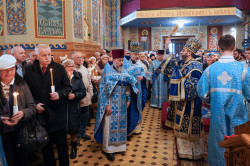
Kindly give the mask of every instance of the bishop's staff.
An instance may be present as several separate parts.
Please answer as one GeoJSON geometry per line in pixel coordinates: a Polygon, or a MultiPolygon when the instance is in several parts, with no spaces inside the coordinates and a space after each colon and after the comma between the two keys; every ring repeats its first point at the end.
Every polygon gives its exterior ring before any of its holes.
{"type": "MultiPolygon", "coordinates": [[[[177,107],[177,103],[175,100],[175,105],[174,116],[174,120],[173,135],[173,160],[171,161],[174,161],[174,155],[175,141],[175,131],[176,117],[177,107]]],[[[178,27],[178,25],[175,25],[175,26],[172,31],[168,37],[165,41],[165,48],[167,51],[168,46],[170,42],[171,36],[177,31],[178,27]]]]}
{"type": "Polygon", "coordinates": [[[169,43],[168,42],[172,36],[177,30],[178,29],[178,25],[175,25],[175,26],[170,34],[165,41],[165,49],[167,49],[169,43]]]}

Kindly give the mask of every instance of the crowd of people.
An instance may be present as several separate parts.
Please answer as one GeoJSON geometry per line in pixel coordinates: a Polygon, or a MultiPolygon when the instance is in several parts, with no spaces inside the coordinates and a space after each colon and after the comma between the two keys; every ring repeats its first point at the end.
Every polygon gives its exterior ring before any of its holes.
{"type": "MultiPolygon", "coordinates": [[[[224,139],[224,135],[231,135],[235,126],[242,124],[248,120],[248,116],[250,96],[249,92],[250,70],[250,48],[246,48],[245,52],[235,48],[235,39],[228,34],[220,38],[218,43],[219,53],[209,53],[205,51],[200,51],[201,42],[194,38],[190,38],[180,53],[180,58],[168,53],[168,50],[159,50],[155,52],[141,52],[139,43],[132,42],[129,50],[118,49],[110,51],[103,49],[99,52],[95,52],[93,56],[87,57],[79,52],[71,52],[70,57],[62,58],[60,63],[56,63],[53,59],[49,45],[45,44],[38,44],[35,49],[29,53],[29,58],[26,58],[26,51],[21,47],[17,46],[4,52],[0,59],[0,77],[1,81],[0,96],[0,114],[1,118],[0,129],[0,161],[3,165],[16,166],[29,164],[35,152],[28,149],[18,147],[16,143],[22,126],[35,117],[48,133],[48,143],[42,149],[44,165],[57,165],[52,144],[56,145],[60,166],[69,165],[69,159],[77,158],[77,148],[80,144],[81,139],[90,140],[92,136],[86,135],[86,129],[90,123],[90,118],[95,118],[94,138],[101,144],[102,152],[110,161],[115,161],[115,153],[126,151],[126,142],[133,139],[133,135],[141,134],[142,112],[148,99],[151,107],[161,109],[164,102],[171,102],[166,119],[165,125],[174,130],[176,142],[178,157],[187,159],[196,160],[204,158],[204,143],[202,137],[204,129],[202,121],[202,114],[201,107],[203,102],[210,104],[211,112],[211,121],[209,138],[208,161],[210,165],[217,166],[225,165],[224,150],[217,144],[224,139]],[[68,153],[67,133],[70,137],[71,153],[68,153]],[[96,111],[91,107],[93,103],[97,103],[96,111]],[[17,97],[11,94],[14,93],[18,93],[17,97]]],[[[165,48],[170,44],[171,39],[167,38],[165,48]]]]}

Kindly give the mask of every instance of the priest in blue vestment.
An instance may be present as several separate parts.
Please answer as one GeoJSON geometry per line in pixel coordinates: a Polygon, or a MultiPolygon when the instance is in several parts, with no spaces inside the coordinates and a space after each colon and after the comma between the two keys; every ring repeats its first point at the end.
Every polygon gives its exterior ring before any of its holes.
{"type": "Polygon", "coordinates": [[[102,144],[102,151],[106,156],[108,160],[113,161],[115,158],[113,153],[126,151],[127,131],[127,109],[130,104],[131,99],[130,94],[131,94],[130,87],[133,91],[138,92],[135,86],[136,82],[136,79],[127,73],[126,68],[129,68],[125,65],[131,65],[128,63],[123,63],[124,51],[123,49],[119,50],[112,50],[113,61],[113,65],[106,64],[100,83],[98,101],[95,124],[94,136],[97,142],[102,144]]]}
{"type": "Polygon", "coordinates": [[[132,42],[131,45],[130,56],[129,63],[131,64],[129,68],[127,70],[131,76],[132,76],[137,80],[136,87],[139,91],[139,93],[135,93],[131,90],[131,102],[130,106],[128,110],[128,131],[129,139],[131,138],[131,134],[141,134],[141,130],[142,112],[145,106],[147,98],[148,93],[146,85],[146,78],[145,80],[146,75],[143,68],[139,62],[138,64],[139,58],[140,44],[136,42],[132,42]]]}
{"type": "Polygon", "coordinates": [[[205,70],[201,78],[198,83],[197,87],[198,95],[206,102],[210,103],[211,113],[211,117],[209,133],[208,152],[208,163],[212,166],[224,166],[225,162],[224,155],[225,149],[219,147],[218,143],[224,140],[225,135],[231,136],[230,135],[234,134],[234,127],[244,123],[247,121],[247,111],[246,107],[244,103],[244,98],[249,104],[250,100],[250,68],[245,65],[241,63],[236,61],[233,56],[233,51],[235,48],[235,39],[230,35],[225,35],[220,38],[218,42],[221,57],[218,62],[214,63],[205,70]]]}
{"type": "MultiPolygon", "coordinates": [[[[197,95],[196,86],[203,72],[202,63],[196,58],[195,54],[202,46],[200,41],[194,38],[189,38],[186,44],[180,53],[182,61],[176,58],[171,56],[164,61],[159,67],[154,74],[154,78],[158,76],[161,71],[166,75],[170,76],[170,84],[169,99],[171,103],[169,108],[165,125],[169,127],[174,128],[174,133],[176,137],[178,153],[178,158],[185,158],[195,160],[203,158],[204,154],[204,145],[202,137],[203,133],[202,113],[201,111],[202,103],[201,99],[197,95]]],[[[170,42],[169,38],[166,43],[166,49],[170,42]]]]}
{"type": "Polygon", "coordinates": [[[164,50],[159,50],[158,49],[157,54],[158,52],[157,59],[153,61],[150,65],[149,69],[146,76],[152,85],[151,99],[150,104],[151,107],[160,108],[162,108],[162,104],[168,100],[168,81],[167,76],[166,76],[162,73],[160,73],[158,77],[155,79],[154,80],[153,75],[155,71],[159,66],[164,59],[164,50]]]}

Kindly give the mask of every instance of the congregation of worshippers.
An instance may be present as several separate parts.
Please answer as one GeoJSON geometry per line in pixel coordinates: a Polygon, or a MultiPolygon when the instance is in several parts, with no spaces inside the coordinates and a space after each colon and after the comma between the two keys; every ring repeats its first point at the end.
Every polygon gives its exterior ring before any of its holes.
{"type": "Polygon", "coordinates": [[[87,58],[80,52],[73,52],[69,55],[61,58],[58,64],[53,59],[53,51],[48,44],[38,44],[27,59],[25,49],[19,46],[6,50],[0,58],[0,75],[1,83],[0,102],[1,130],[0,149],[1,163],[11,166],[18,165],[29,165],[31,152],[27,150],[29,143],[25,142],[26,137],[21,139],[24,125],[34,125],[27,123],[34,119],[44,130],[46,137],[41,137],[43,143],[35,148],[40,148],[43,158],[44,165],[56,165],[56,160],[53,152],[57,150],[59,165],[69,165],[69,160],[77,158],[77,149],[80,145],[80,140],[88,141],[94,139],[100,146],[100,152],[110,161],[114,161],[117,152],[126,152],[126,143],[133,140],[133,136],[142,134],[142,113],[148,101],[151,108],[165,111],[165,120],[163,124],[169,130],[173,130],[178,157],[193,160],[201,160],[204,156],[204,142],[202,138],[205,127],[203,113],[204,106],[210,118],[210,123],[208,147],[208,163],[212,166],[225,166],[224,149],[219,146],[219,142],[223,141],[225,136],[233,136],[235,127],[249,121],[250,81],[250,46],[244,50],[237,49],[235,45],[235,38],[230,35],[223,35],[218,41],[218,52],[209,52],[199,49],[203,46],[197,38],[189,38],[179,55],[170,54],[168,48],[171,41],[170,36],[165,43],[165,50],[150,51],[142,52],[140,43],[131,42],[130,50],[119,49],[111,50],[103,49],[87,58]],[[95,119],[94,135],[86,135],[86,129],[91,126],[90,119],[95,119]],[[167,108],[163,110],[163,105],[168,103],[167,108]],[[90,106],[97,104],[96,109],[90,106]],[[16,145],[18,139],[21,143],[16,145]],[[70,143],[66,138],[70,137],[70,143]],[[51,147],[55,144],[56,148],[51,147]]]}

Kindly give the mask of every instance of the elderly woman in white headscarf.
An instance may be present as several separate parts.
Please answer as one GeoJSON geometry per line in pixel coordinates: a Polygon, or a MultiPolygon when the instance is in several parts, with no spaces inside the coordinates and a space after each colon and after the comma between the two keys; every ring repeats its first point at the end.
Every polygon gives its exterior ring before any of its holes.
{"type": "Polygon", "coordinates": [[[19,149],[16,145],[17,134],[19,129],[18,127],[22,122],[27,120],[31,118],[35,115],[36,111],[35,103],[29,88],[26,83],[16,72],[16,59],[11,55],[5,54],[0,57],[0,79],[1,83],[0,94],[0,115],[1,117],[0,126],[2,133],[3,148],[5,153],[7,162],[9,166],[20,165],[28,165],[27,153],[24,149],[19,149]],[[14,92],[18,93],[17,102],[14,98],[13,94],[14,92]],[[18,107],[14,109],[14,102],[18,107]]]}
{"type": "Polygon", "coordinates": [[[89,63],[88,70],[91,76],[91,72],[94,68],[95,70],[96,64],[97,66],[96,60],[97,59],[93,56],[89,59],[89,63]]]}

